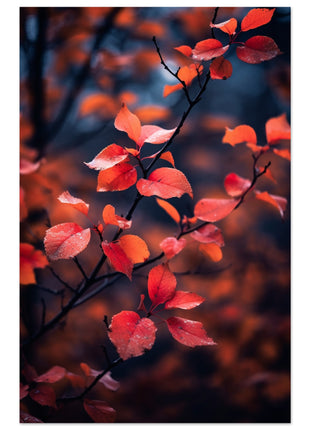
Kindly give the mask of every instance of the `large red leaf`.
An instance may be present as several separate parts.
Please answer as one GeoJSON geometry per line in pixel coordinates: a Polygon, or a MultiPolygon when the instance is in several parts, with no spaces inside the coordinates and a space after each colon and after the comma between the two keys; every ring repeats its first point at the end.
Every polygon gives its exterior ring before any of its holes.
{"type": "Polygon", "coordinates": [[[98,176],[97,191],[101,192],[110,191],[121,191],[127,189],[136,183],[137,179],[137,172],[135,168],[131,165],[127,163],[122,163],[114,166],[108,169],[100,171],[98,176]]]}
{"type": "Polygon", "coordinates": [[[291,127],[287,121],[285,113],[277,117],[271,118],[267,121],[265,126],[267,142],[271,145],[277,144],[281,140],[291,140],[291,127]]]}
{"type": "Polygon", "coordinates": [[[241,23],[241,30],[244,32],[261,26],[268,23],[271,19],[275,10],[275,8],[271,9],[261,8],[257,8],[250,10],[246,16],[243,19],[241,23]]]}
{"type": "Polygon", "coordinates": [[[190,234],[192,238],[196,240],[201,243],[215,243],[219,246],[224,246],[224,240],[220,229],[213,224],[212,225],[211,223],[206,225],[199,228],[190,234]]]}
{"type": "Polygon", "coordinates": [[[118,242],[120,246],[130,260],[133,264],[142,263],[148,259],[150,255],[147,245],[143,239],[138,236],[134,235],[128,235],[130,234],[121,236],[118,242]]]}
{"type": "Polygon", "coordinates": [[[123,360],[125,360],[131,357],[136,357],[142,355],[147,350],[151,349],[155,341],[155,335],[157,330],[153,322],[147,318],[141,318],[136,312],[130,311],[123,311],[113,316],[112,321],[110,325],[108,334],[111,341],[116,348],[118,353],[123,360]]]}
{"type": "Polygon", "coordinates": [[[128,153],[126,149],[116,144],[112,144],[104,148],[90,163],[85,163],[89,168],[97,170],[104,170],[112,167],[118,164],[127,160],[128,158],[128,153]]]}
{"type": "Polygon", "coordinates": [[[20,423],[44,423],[41,420],[25,412],[21,411],[20,412],[20,423]]]}
{"type": "Polygon", "coordinates": [[[36,282],[34,270],[36,268],[44,268],[49,264],[47,259],[45,255],[40,250],[36,250],[33,245],[26,243],[20,243],[20,283],[24,285],[29,284],[35,284],[36,282]]]}
{"type": "Polygon", "coordinates": [[[196,307],[200,305],[205,299],[202,297],[196,294],[191,292],[181,291],[176,291],[175,294],[172,299],[168,300],[165,304],[165,309],[171,309],[175,308],[186,309],[191,309],[196,307]]]}
{"type": "Polygon", "coordinates": [[[176,278],[172,272],[171,272],[167,263],[163,263],[159,265],[152,268],[149,273],[148,280],[148,293],[154,307],[171,299],[174,295],[177,283],[176,278]]]}
{"type": "Polygon", "coordinates": [[[52,227],[45,232],[44,245],[47,256],[51,260],[67,259],[72,258],[77,255],[85,249],[89,243],[91,234],[89,228],[84,229],[75,223],[63,223],[52,227]]]}
{"type": "Polygon", "coordinates": [[[207,61],[220,56],[224,54],[228,49],[230,45],[223,46],[221,42],[215,39],[211,38],[198,42],[195,46],[195,47],[192,52],[192,57],[194,60],[203,61],[201,60],[207,61]]]}
{"type": "Polygon", "coordinates": [[[141,132],[141,124],[139,118],[129,110],[125,104],[123,103],[121,108],[115,119],[114,125],[118,130],[123,131],[127,133],[128,137],[136,142],[138,142],[141,132]]]}
{"type": "Polygon", "coordinates": [[[115,225],[119,227],[121,229],[128,229],[131,227],[132,221],[126,219],[115,214],[115,207],[109,204],[105,206],[103,210],[102,215],[103,220],[106,225],[115,225]]]}
{"type": "Polygon", "coordinates": [[[232,35],[235,33],[237,26],[237,20],[234,18],[229,19],[229,20],[219,23],[216,24],[210,23],[210,27],[219,29],[224,32],[230,35],[232,35]]]}
{"type": "Polygon", "coordinates": [[[251,185],[251,181],[242,177],[241,177],[235,173],[230,173],[225,177],[224,182],[224,186],[227,193],[229,195],[233,197],[238,197],[242,195],[246,190],[248,190],[251,185]]]}
{"type": "Polygon", "coordinates": [[[66,370],[64,367],[58,366],[54,366],[51,368],[46,372],[35,378],[34,379],[35,382],[42,383],[54,383],[60,380],[66,376],[66,370]]]}
{"type": "Polygon", "coordinates": [[[174,133],[176,129],[177,128],[171,129],[165,129],[158,126],[152,125],[144,125],[141,129],[141,134],[137,143],[140,148],[145,142],[155,144],[161,144],[168,141],[174,133]]]}
{"type": "Polygon", "coordinates": [[[277,45],[273,39],[269,37],[265,36],[254,36],[247,40],[244,45],[236,47],[236,53],[238,58],[243,61],[250,64],[257,64],[271,59],[275,57],[281,53],[277,45]]]}
{"type": "Polygon", "coordinates": [[[39,384],[29,392],[29,396],[36,402],[44,406],[48,406],[56,408],[56,394],[54,390],[50,385],[43,384],[39,384]]]}
{"type": "Polygon", "coordinates": [[[276,208],[279,212],[282,218],[284,217],[284,213],[286,209],[287,203],[287,199],[276,195],[270,194],[266,191],[262,192],[256,191],[255,195],[257,199],[264,201],[270,204],[276,208]]]}
{"type": "Polygon", "coordinates": [[[116,418],[116,411],[104,401],[96,400],[84,399],[83,404],[84,408],[88,415],[92,418],[94,422],[99,423],[114,423],[116,418]]]}
{"type": "Polygon", "coordinates": [[[169,260],[181,252],[186,245],[186,239],[182,238],[179,239],[179,240],[174,237],[167,237],[160,243],[160,247],[165,254],[166,258],[169,260]]]}
{"type": "Polygon", "coordinates": [[[232,74],[232,65],[229,60],[226,59],[222,56],[219,57],[213,60],[210,66],[210,74],[212,79],[220,79],[225,80],[231,76],[232,74]]]}
{"type": "Polygon", "coordinates": [[[168,199],[174,197],[180,197],[186,193],[193,197],[192,189],[187,179],[184,174],[180,171],[176,169],[172,168],[163,167],[155,170],[151,173],[148,179],[141,178],[137,183],[137,188],[141,195],[147,196],[151,196],[155,195],[165,199],[168,199]]]}
{"type": "Polygon", "coordinates": [[[247,125],[241,125],[239,126],[238,126],[233,129],[226,127],[225,134],[222,140],[223,143],[227,143],[233,146],[244,142],[248,142],[253,144],[257,144],[257,139],[255,131],[253,128],[247,125]]]}
{"type": "Polygon", "coordinates": [[[215,342],[209,337],[205,331],[201,322],[195,321],[190,320],[178,317],[171,317],[166,320],[166,322],[169,330],[174,339],[183,344],[187,346],[192,347],[204,345],[215,345],[215,342]]]}
{"type": "Polygon", "coordinates": [[[178,224],[180,223],[181,218],[179,213],[175,207],[168,202],[164,200],[161,200],[156,198],[156,201],[159,206],[178,224]]]}
{"type": "Polygon", "coordinates": [[[200,200],[199,200],[195,206],[194,211],[194,215],[199,219],[205,221],[214,222],[222,219],[231,213],[234,209],[238,203],[238,200],[232,199],[211,199],[205,198],[200,200]]]}
{"type": "Polygon", "coordinates": [[[89,206],[90,205],[86,203],[81,199],[74,197],[67,191],[64,191],[58,198],[58,200],[62,203],[68,204],[73,207],[77,210],[86,215],[88,214],[89,206]]]}
{"type": "Polygon", "coordinates": [[[120,244],[111,242],[103,241],[101,245],[104,253],[108,258],[111,264],[116,271],[123,273],[131,280],[133,267],[133,263],[126,254],[121,247],[120,244]]]}

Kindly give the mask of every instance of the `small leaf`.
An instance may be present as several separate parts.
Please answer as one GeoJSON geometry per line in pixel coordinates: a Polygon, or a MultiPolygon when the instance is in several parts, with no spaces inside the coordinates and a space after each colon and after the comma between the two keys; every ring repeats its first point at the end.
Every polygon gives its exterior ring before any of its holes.
{"type": "Polygon", "coordinates": [[[141,127],[141,134],[137,143],[137,145],[141,147],[145,142],[153,144],[161,144],[167,142],[175,132],[176,128],[172,129],[165,129],[158,126],[152,125],[146,125],[141,127]]]}
{"type": "Polygon", "coordinates": [[[103,241],[101,245],[104,253],[108,258],[111,264],[115,270],[124,274],[131,280],[133,267],[133,263],[125,253],[119,244],[111,242],[103,241]]]}
{"type": "Polygon", "coordinates": [[[203,302],[206,300],[202,297],[196,294],[191,292],[181,291],[176,291],[175,294],[172,299],[168,300],[165,304],[165,309],[173,309],[175,308],[186,309],[186,310],[194,308],[198,306],[203,302]]]}
{"type": "Polygon", "coordinates": [[[141,178],[137,183],[137,188],[141,195],[148,196],[153,196],[155,195],[167,199],[174,197],[180,197],[186,193],[193,197],[192,189],[187,179],[183,173],[177,169],[171,168],[162,167],[155,170],[151,173],[148,179],[141,178]]]}
{"type": "Polygon", "coordinates": [[[102,215],[103,220],[106,225],[115,225],[119,227],[121,229],[128,229],[132,226],[132,221],[125,218],[119,216],[115,214],[115,207],[109,204],[105,206],[103,210],[102,215]]]}
{"type": "Polygon", "coordinates": [[[159,265],[152,268],[149,273],[148,280],[148,293],[154,307],[171,299],[174,295],[177,283],[176,278],[172,272],[171,272],[167,263],[163,263],[159,265]]]}
{"type": "Polygon", "coordinates": [[[163,209],[164,209],[167,214],[178,224],[180,223],[180,219],[181,219],[179,212],[177,211],[175,207],[168,202],[164,200],[158,199],[156,197],[156,201],[159,206],[163,209]]]}
{"type": "Polygon", "coordinates": [[[155,341],[155,335],[157,330],[153,322],[147,318],[141,318],[136,312],[130,311],[121,311],[121,312],[113,316],[108,335],[111,341],[116,348],[118,353],[123,360],[125,360],[131,357],[136,357],[144,354],[145,350],[151,349],[155,341]]]}
{"type": "Polygon", "coordinates": [[[247,125],[241,125],[236,127],[233,129],[229,129],[227,126],[226,129],[225,134],[222,140],[223,143],[227,143],[233,146],[244,142],[248,142],[253,144],[257,144],[257,139],[255,131],[253,128],[247,125]]]}
{"type": "Polygon", "coordinates": [[[221,248],[215,243],[201,243],[199,246],[199,250],[205,255],[209,258],[214,262],[219,262],[222,258],[223,256],[221,248]]]}
{"type": "Polygon", "coordinates": [[[220,229],[213,224],[212,225],[211,223],[206,225],[199,228],[190,234],[191,237],[201,243],[215,243],[220,247],[224,246],[224,240],[220,229]]]}
{"type": "Polygon", "coordinates": [[[243,19],[241,23],[241,31],[245,32],[246,31],[256,28],[268,23],[272,18],[275,8],[271,9],[263,8],[257,8],[249,11],[248,13],[243,19]]]}
{"type": "Polygon", "coordinates": [[[283,114],[279,116],[272,118],[267,121],[265,126],[266,130],[266,135],[267,141],[269,145],[273,145],[277,144],[280,140],[290,140],[291,138],[291,128],[288,122],[287,121],[286,116],[287,115],[283,114]]]}
{"type": "Polygon", "coordinates": [[[289,149],[281,149],[273,148],[273,152],[277,155],[283,158],[288,160],[289,162],[291,159],[291,154],[289,149]]]}
{"type": "Polygon", "coordinates": [[[186,45],[182,45],[178,47],[173,48],[176,50],[186,56],[190,57],[192,54],[192,48],[190,46],[186,45]]]}
{"type": "Polygon", "coordinates": [[[230,173],[225,177],[224,182],[224,186],[227,193],[229,195],[233,197],[238,197],[242,195],[246,190],[248,190],[251,185],[251,181],[247,179],[243,178],[238,175],[234,173],[230,173]]]}
{"type": "Polygon", "coordinates": [[[220,79],[225,80],[231,76],[232,74],[232,65],[229,60],[227,60],[222,56],[219,57],[213,60],[210,66],[210,74],[212,79],[220,79]]]}
{"type": "Polygon", "coordinates": [[[171,259],[182,251],[186,245],[186,239],[182,238],[179,239],[179,240],[174,237],[167,237],[159,245],[162,250],[165,254],[166,258],[169,260],[171,259]]]}
{"type": "Polygon", "coordinates": [[[99,172],[98,178],[97,189],[98,192],[113,191],[121,191],[127,189],[136,183],[137,179],[137,172],[135,168],[131,165],[127,163],[122,163],[114,166],[108,169],[99,172]]]}
{"type": "Polygon", "coordinates": [[[281,53],[277,45],[273,39],[269,37],[265,36],[254,36],[246,41],[244,45],[236,47],[236,53],[238,58],[244,62],[250,64],[257,64],[271,59],[276,57],[281,53]]]}
{"type": "Polygon", "coordinates": [[[73,197],[68,191],[64,191],[58,198],[58,200],[62,203],[68,204],[73,207],[77,210],[86,215],[88,214],[89,206],[90,205],[86,203],[81,199],[73,197]]]}
{"type": "Polygon", "coordinates": [[[209,199],[205,198],[200,200],[199,200],[195,206],[194,211],[195,216],[199,219],[203,221],[215,222],[224,218],[230,214],[234,209],[238,203],[238,200],[232,199],[209,199]]]}
{"type": "Polygon", "coordinates": [[[99,170],[104,170],[112,167],[118,164],[127,160],[128,158],[128,151],[124,148],[116,144],[111,144],[102,150],[92,161],[88,163],[83,163],[92,169],[99,170]]]}
{"type": "Polygon", "coordinates": [[[20,423],[44,423],[41,420],[25,412],[21,411],[20,412],[20,423]]]}
{"type": "Polygon", "coordinates": [[[29,284],[35,284],[36,282],[34,270],[36,268],[44,268],[49,264],[47,259],[45,255],[40,250],[36,250],[33,245],[26,243],[20,243],[20,283],[24,285],[29,284]]]}
{"type": "Polygon", "coordinates": [[[141,132],[141,124],[139,118],[128,109],[124,102],[121,108],[115,119],[114,125],[118,130],[123,131],[127,133],[128,137],[136,142],[138,142],[141,132]]]}
{"type": "Polygon", "coordinates": [[[162,159],[168,162],[174,167],[175,167],[175,164],[173,156],[171,152],[170,151],[166,151],[161,154],[160,159],[162,159]]]}
{"type": "Polygon", "coordinates": [[[210,27],[219,29],[224,32],[230,35],[236,34],[235,33],[237,26],[237,20],[234,18],[232,18],[228,20],[217,24],[210,23],[210,27]]]}
{"type": "Polygon", "coordinates": [[[228,49],[230,45],[223,46],[221,42],[215,39],[211,38],[212,39],[208,39],[198,42],[192,52],[192,57],[194,60],[203,61],[201,60],[207,61],[220,56],[224,54],[228,49]]]}
{"type": "Polygon", "coordinates": [[[34,379],[35,382],[42,383],[54,383],[60,380],[66,376],[66,370],[64,367],[58,366],[54,366],[46,372],[35,378],[34,379]]]}
{"type": "Polygon", "coordinates": [[[192,347],[204,345],[215,345],[215,342],[208,336],[203,327],[202,323],[178,317],[171,317],[166,320],[166,322],[169,330],[174,339],[183,344],[187,346],[192,347]]]}
{"type": "Polygon", "coordinates": [[[148,259],[150,255],[147,245],[143,239],[138,236],[134,235],[122,235],[118,241],[119,245],[133,264],[142,263],[148,259]]]}
{"type": "Polygon", "coordinates": [[[41,384],[39,384],[29,392],[29,395],[33,400],[41,405],[56,408],[56,395],[54,389],[49,385],[41,384]]]}
{"type": "Polygon", "coordinates": [[[44,243],[45,251],[49,259],[52,260],[67,259],[72,258],[77,255],[85,249],[89,243],[91,234],[89,228],[84,229],[75,223],[61,223],[47,230],[44,239],[44,243]]]}
{"type": "Polygon", "coordinates": [[[107,402],[103,401],[96,400],[84,399],[83,404],[84,408],[88,415],[92,418],[95,423],[114,423],[116,418],[116,411],[110,406],[109,406],[107,402]]]}
{"type": "Polygon", "coordinates": [[[282,220],[284,217],[284,213],[286,209],[287,203],[287,199],[280,196],[269,194],[267,191],[263,192],[256,191],[255,194],[257,199],[264,201],[270,204],[276,208],[280,213],[282,220]]]}
{"type": "MultiPolygon", "coordinates": [[[[112,391],[116,391],[119,389],[120,383],[112,378],[111,373],[109,370],[107,373],[100,378],[98,382],[103,384],[106,388],[112,391]]],[[[93,369],[85,363],[80,363],[80,366],[84,373],[86,377],[92,377],[96,378],[96,377],[103,372],[100,371],[96,371],[98,370],[93,369]]]]}

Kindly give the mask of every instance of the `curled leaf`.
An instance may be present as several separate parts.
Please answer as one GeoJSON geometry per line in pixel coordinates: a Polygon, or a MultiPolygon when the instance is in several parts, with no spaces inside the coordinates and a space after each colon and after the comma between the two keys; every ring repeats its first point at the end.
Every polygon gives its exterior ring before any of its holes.
{"type": "Polygon", "coordinates": [[[149,143],[154,144],[161,144],[167,142],[175,132],[176,128],[172,129],[165,129],[158,126],[152,125],[146,125],[141,127],[141,134],[137,143],[140,148],[145,142],[149,143]]]}
{"type": "Polygon", "coordinates": [[[86,215],[88,214],[89,206],[89,204],[85,203],[83,200],[72,196],[69,192],[70,191],[64,191],[58,198],[58,200],[62,203],[63,203],[67,204],[73,207],[77,210],[86,215]]]}
{"type": "Polygon", "coordinates": [[[175,207],[168,202],[164,200],[158,199],[156,197],[156,201],[159,206],[178,224],[180,223],[181,218],[179,213],[175,207]]]}
{"type": "Polygon", "coordinates": [[[224,32],[230,35],[232,35],[235,33],[237,26],[237,20],[234,18],[229,19],[229,20],[219,23],[216,24],[210,23],[210,27],[219,29],[224,32]]]}
{"type": "Polygon", "coordinates": [[[196,294],[191,292],[181,291],[176,291],[174,296],[169,300],[165,303],[165,309],[172,309],[176,308],[185,309],[191,309],[196,307],[200,305],[205,299],[202,297],[196,294]]]}
{"type": "Polygon", "coordinates": [[[207,61],[220,56],[224,54],[228,49],[230,45],[223,46],[221,42],[216,39],[211,38],[198,42],[195,46],[195,47],[192,52],[192,57],[194,60],[203,61],[201,60],[207,61]]]}
{"type": "Polygon", "coordinates": [[[102,215],[103,220],[106,225],[115,225],[119,227],[121,229],[128,229],[131,227],[132,221],[125,218],[119,216],[115,214],[115,207],[109,204],[105,206],[103,210],[102,215]]]}
{"type": "Polygon", "coordinates": [[[276,195],[270,194],[266,191],[262,192],[256,191],[255,194],[257,199],[264,201],[270,204],[276,208],[279,211],[281,218],[284,218],[284,213],[286,209],[287,203],[287,199],[276,195]]]}
{"type": "Polygon", "coordinates": [[[92,169],[99,170],[104,170],[112,167],[118,164],[127,160],[128,158],[128,151],[124,148],[116,144],[111,144],[102,150],[92,161],[88,163],[83,163],[92,169]]]}
{"type": "Polygon", "coordinates": [[[169,331],[175,340],[187,346],[192,347],[206,345],[215,345],[215,343],[207,334],[201,322],[195,321],[190,320],[178,317],[171,317],[166,320],[169,331]]]}

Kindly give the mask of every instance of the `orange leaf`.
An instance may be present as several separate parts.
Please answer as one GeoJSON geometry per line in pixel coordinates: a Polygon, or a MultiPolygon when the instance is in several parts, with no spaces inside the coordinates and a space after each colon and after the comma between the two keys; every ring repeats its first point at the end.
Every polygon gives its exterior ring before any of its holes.
{"type": "Polygon", "coordinates": [[[173,273],[171,272],[167,263],[163,263],[159,265],[152,268],[149,273],[148,280],[148,293],[154,307],[169,300],[174,296],[175,291],[177,282],[175,277],[173,273]]]}
{"type": "Polygon", "coordinates": [[[236,53],[238,58],[244,62],[250,64],[257,64],[271,59],[277,56],[281,53],[277,45],[273,39],[269,37],[265,36],[254,36],[247,40],[244,45],[236,47],[236,53]]]}
{"type": "Polygon", "coordinates": [[[101,245],[104,253],[108,258],[111,264],[115,270],[124,274],[131,280],[132,276],[133,264],[129,258],[118,243],[103,241],[101,245]]]}
{"type": "Polygon", "coordinates": [[[137,143],[137,145],[141,147],[145,142],[155,144],[161,144],[168,141],[174,133],[176,129],[176,128],[168,130],[154,125],[146,125],[141,127],[141,134],[137,143]]]}
{"type": "Polygon", "coordinates": [[[79,109],[79,113],[81,116],[85,116],[94,114],[98,114],[100,117],[109,118],[113,117],[117,111],[118,107],[114,99],[110,96],[106,94],[98,93],[99,94],[94,93],[84,97],[80,105],[79,109]]]}
{"type": "Polygon", "coordinates": [[[141,132],[141,124],[139,118],[130,111],[123,102],[121,109],[117,115],[115,120],[114,125],[118,130],[126,132],[128,135],[128,137],[136,142],[138,142],[141,132]]]}
{"type": "Polygon", "coordinates": [[[199,200],[195,206],[194,211],[195,216],[199,219],[205,221],[214,222],[222,219],[229,215],[234,209],[238,203],[238,200],[232,199],[209,199],[205,198],[200,200],[199,200]]]}
{"type": "Polygon", "coordinates": [[[113,191],[121,191],[127,189],[136,183],[137,179],[137,172],[135,168],[131,165],[127,163],[122,163],[114,166],[108,169],[100,171],[98,177],[97,190],[98,192],[113,191]]]}
{"type": "Polygon", "coordinates": [[[257,199],[264,201],[274,206],[280,212],[281,218],[284,218],[284,213],[286,209],[287,203],[287,199],[276,195],[269,194],[267,191],[263,192],[256,191],[255,194],[257,199]]]}
{"type": "Polygon", "coordinates": [[[155,170],[151,173],[148,179],[141,178],[137,183],[137,188],[141,195],[147,196],[151,196],[155,195],[160,197],[166,199],[174,197],[180,197],[186,193],[193,197],[192,189],[187,179],[183,173],[177,169],[171,168],[162,167],[155,170]]]}
{"type": "Polygon", "coordinates": [[[145,241],[138,236],[134,235],[122,235],[118,241],[119,245],[133,264],[142,263],[150,257],[150,253],[146,244],[145,241]]]}
{"type": "Polygon", "coordinates": [[[245,32],[246,31],[253,29],[268,23],[272,18],[275,8],[271,9],[261,8],[257,8],[249,11],[248,13],[243,19],[241,23],[241,31],[245,32]]]}
{"type": "Polygon", "coordinates": [[[151,349],[155,341],[155,335],[157,330],[153,322],[147,318],[141,318],[136,312],[130,311],[123,311],[113,316],[108,333],[109,338],[116,348],[118,353],[123,360],[125,360],[131,357],[135,357],[143,355],[145,351],[151,349]]]}
{"type": "Polygon", "coordinates": [[[75,223],[61,223],[47,230],[44,239],[44,245],[47,256],[51,260],[67,259],[72,258],[77,255],[85,249],[89,243],[91,234],[89,228],[84,229],[75,223]]]}
{"type": "Polygon", "coordinates": [[[221,248],[215,243],[205,243],[199,245],[199,250],[205,255],[215,262],[219,262],[222,258],[223,257],[221,248]]]}
{"type": "Polygon", "coordinates": [[[206,225],[199,228],[190,234],[191,237],[197,241],[203,243],[215,243],[220,247],[224,246],[224,240],[220,229],[213,224],[212,225],[211,223],[206,225]]]}
{"type": "Polygon", "coordinates": [[[192,347],[204,345],[215,345],[215,342],[209,337],[205,331],[201,322],[195,321],[190,320],[178,317],[171,317],[166,320],[169,331],[174,339],[183,344],[187,346],[192,347]]]}
{"type": "Polygon", "coordinates": [[[168,202],[164,200],[161,200],[156,198],[156,201],[159,206],[163,209],[164,209],[167,214],[178,224],[180,223],[180,215],[173,205],[172,205],[168,202]]]}
{"type": "Polygon", "coordinates": [[[167,119],[171,114],[169,108],[163,106],[155,105],[145,105],[147,106],[142,106],[136,109],[135,110],[136,115],[140,118],[140,121],[147,123],[155,121],[162,121],[167,119]]]}
{"type": "Polygon", "coordinates": [[[24,285],[29,284],[34,284],[36,283],[34,271],[35,268],[43,268],[49,264],[47,259],[44,254],[40,250],[36,250],[33,245],[26,243],[20,243],[20,283],[24,285]]]}
{"type": "Polygon", "coordinates": [[[163,153],[162,154],[159,158],[167,161],[174,167],[175,167],[175,164],[173,156],[171,152],[169,151],[167,151],[163,153]]]}
{"type": "Polygon", "coordinates": [[[68,191],[64,191],[58,198],[58,200],[62,203],[68,204],[73,207],[77,210],[86,215],[88,214],[89,204],[86,203],[81,199],[73,197],[68,191]]]}
{"type": "Polygon", "coordinates": [[[97,170],[104,170],[112,167],[128,159],[128,151],[124,148],[116,144],[111,144],[105,148],[89,163],[84,162],[89,168],[97,170]]]}
{"type": "Polygon", "coordinates": [[[88,415],[92,418],[95,423],[114,423],[116,418],[116,411],[104,401],[96,400],[84,399],[83,404],[84,408],[88,415]]]}
{"type": "Polygon", "coordinates": [[[234,18],[232,18],[228,20],[217,24],[210,23],[210,27],[213,28],[217,28],[226,33],[230,35],[232,35],[235,33],[237,26],[237,20],[234,18]]]}
{"type": "Polygon", "coordinates": [[[289,124],[287,121],[285,113],[277,117],[272,118],[267,121],[265,126],[267,142],[271,145],[277,144],[279,140],[290,140],[291,138],[291,129],[289,124]]]}
{"type": "Polygon", "coordinates": [[[263,153],[267,152],[270,148],[270,146],[268,145],[263,145],[265,146],[258,145],[251,143],[246,143],[246,146],[250,148],[255,154],[263,153]]]}
{"type": "Polygon", "coordinates": [[[291,154],[289,150],[288,149],[284,149],[280,150],[282,149],[273,148],[273,152],[277,155],[290,161],[291,159],[291,154]]]}
{"type": "Polygon", "coordinates": [[[163,92],[163,97],[166,97],[174,92],[179,90],[183,88],[182,84],[180,83],[173,85],[165,85],[163,92]]]}
{"type": "Polygon", "coordinates": [[[173,48],[176,50],[186,56],[190,57],[192,54],[192,48],[190,46],[186,45],[182,45],[178,47],[173,48]]]}
{"type": "Polygon", "coordinates": [[[208,39],[198,42],[192,52],[192,57],[194,60],[203,61],[201,60],[207,61],[220,56],[224,54],[228,49],[230,45],[223,46],[221,42],[215,39],[211,38],[212,39],[208,39]]]}
{"type": "Polygon", "coordinates": [[[191,309],[196,307],[206,300],[202,297],[196,294],[191,292],[181,291],[176,291],[175,294],[172,299],[168,300],[165,304],[164,308],[167,309],[179,308],[182,309],[191,309]]]}
{"type": "Polygon", "coordinates": [[[222,140],[223,143],[227,143],[233,146],[244,142],[248,142],[253,144],[257,144],[257,139],[255,131],[253,128],[247,125],[241,125],[239,126],[238,126],[233,129],[231,129],[227,127],[226,128],[225,134],[222,140]]]}
{"type": "Polygon", "coordinates": [[[247,179],[241,177],[234,173],[230,173],[225,177],[224,182],[224,186],[227,193],[229,195],[233,197],[238,197],[242,195],[251,185],[251,181],[247,179]]]}
{"type": "Polygon", "coordinates": [[[182,238],[179,239],[179,240],[174,237],[167,237],[159,245],[162,250],[165,254],[166,258],[169,260],[181,252],[186,245],[186,239],[182,238]]]}
{"type": "Polygon", "coordinates": [[[222,56],[219,57],[213,60],[210,66],[210,70],[211,78],[214,79],[220,79],[225,80],[231,76],[232,74],[232,66],[229,60],[227,60],[222,56]]]}
{"type": "Polygon", "coordinates": [[[111,205],[109,204],[105,206],[103,210],[102,215],[103,220],[106,225],[115,225],[119,227],[121,229],[128,229],[131,227],[132,221],[126,219],[115,214],[115,208],[111,205]]]}

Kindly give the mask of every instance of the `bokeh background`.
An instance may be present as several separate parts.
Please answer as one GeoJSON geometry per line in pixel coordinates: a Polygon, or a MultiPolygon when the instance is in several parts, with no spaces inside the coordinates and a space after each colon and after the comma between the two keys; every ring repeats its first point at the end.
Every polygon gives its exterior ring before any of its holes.
{"type": "MultiPolygon", "coordinates": [[[[90,217],[95,223],[100,220],[103,207],[109,203],[117,206],[117,213],[126,213],[135,195],[135,188],[116,193],[96,193],[97,173],[84,166],[106,146],[113,143],[132,147],[128,137],[114,128],[114,119],[123,101],[146,124],[156,124],[168,129],[176,126],[187,104],[181,90],[163,99],[163,86],[176,83],[160,64],[152,39],[155,34],[164,58],[173,69],[188,64],[188,60],[172,48],[185,44],[193,47],[198,41],[211,37],[210,24],[215,8],[96,8],[24,8],[20,8],[20,118],[21,157],[41,164],[35,172],[21,176],[21,240],[41,249],[46,228],[57,223],[73,221],[88,226],[82,215],[58,202],[56,197],[66,190],[90,203],[90,217]]],[[[180,422],[225,423],[290,422],[290,169],[288,160],[267,153],[261,163],[271,161],[271,172],[276,181],[261,177],[256,188],[288,198],[288,208],[283,221],[276,209],[249,196],[240,208],[218,224],[224,235],[223,259],[216,264],[204,257],[193,243],[170,263],[177,274],[179,289],[192,291],[207,298],[202,305],[190,311],[176,311],[175,315],[203,322],[208,334],[217,342],[217,346],[188,348],[173,340],[162,323],[158,327],[158,335],[154,347],[142,357],[131,359],[113,370],[112,376],[120,382],[120,389],[114,393],[101,386],[95,388],[93,398],[106,400],[117,412],[117,422],[180,422]]],[[[235,148],[221,143],[227,125],[232,128],[241,124],[251,125],[256,131],[260,145],[265,143],[265,121],[284,112],[290,120],[290,8],[278,7],[270,23],[245,35],[243,40],[258,33],[274,38],[283,54],[272,60],[254,66],[239,61],[232,48],[227,57],[233,65],[233,76],[225,81],[212,81],[200,103],[195,107],[172,148],[177,168],[185,173],[194,191],[194,203],[203,197],[225,197],[223,179],[230,171],[251,179],[252,169],[251,151],[241,144],[235,148]]],[[[140,295],[145,292],[148,269],[133,276],[133,282],[123,279],[92,300],[70,313],[65,324],[51,332],[27,349],[27,359],[41,374],[55,364],[79,373],[79,362],[85,362],[95,369],[103,369],[106,361],[100,345],[106,344],[112,357],[115,352],[108,340],[103,318],[125,309],[136,310],[140,295]]],[[[46,318],[51,318],[60,308],[60,298],[43,291],[38,284],[55,290],[60,287],[48,269],[36,271],[38,285],[21,286],[21,338],[25,337],[39,326],[43,299],[47,303],[46,318]]],[[[152,255],[158,255],[161,240],[176,233],[175,224],[156,203],[154,198],[144,198],[136,211],[131,232],[140,235],[147,243],[152,255]]],[[[46,422],[91,422],[85,411],[74,404],[56,411],[25,403],[29,412],[46,422]]],[[[58,261],[52,266],[66,281],[74,285],[80,281],[80,275],[71,261],[58,261]]],[[[90,272],[98,258],[98,244],[93,240],[88,249],[79,256],[86,271],[90,272]]],[[[224,7],[219,9],[217,23],[235,17],[240,22],[249,9],[242,7],[224,7]]],[[[192,216],[193,203],[188,196],[171,200],[181,213],[192,216]]],[[[225,35],[216,30],[218,39],[225,41],[225,35]]],[[[65,387],[59,385],[59,395],[65,387]]],[[[190,91],[197,89],[195,82],[190,91]]]]}

